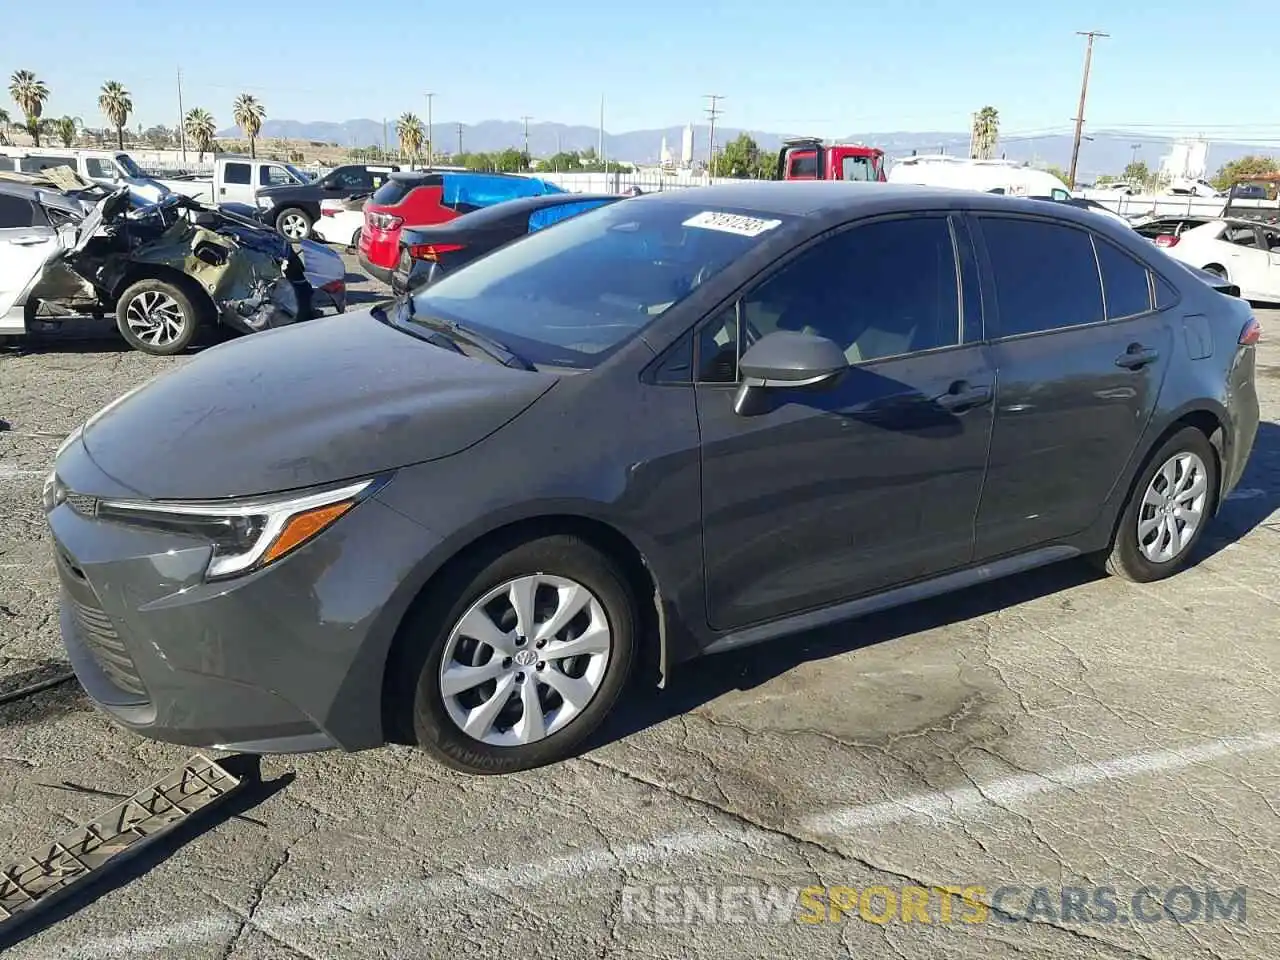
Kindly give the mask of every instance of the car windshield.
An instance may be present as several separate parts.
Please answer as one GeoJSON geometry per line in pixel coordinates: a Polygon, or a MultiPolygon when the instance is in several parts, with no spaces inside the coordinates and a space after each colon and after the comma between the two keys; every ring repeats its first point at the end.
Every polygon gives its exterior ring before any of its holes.
{"type": "Polygon", "coordinates": [[[453,321],[471,327],[502,343],[534,364],[585,369],[596,366],[696,288],[761,242],[783,219],[665,201],[650,203],[641,200],[610,204],[514,242],[441,279],[414,296],[412,315],[453,321]]]}
{"type": "Polygon", "coordinates": [[[129,177],[141,178],[146,175],[132,157],[127,154],[122,153],[115,156],[116,161],[129,177]]]}

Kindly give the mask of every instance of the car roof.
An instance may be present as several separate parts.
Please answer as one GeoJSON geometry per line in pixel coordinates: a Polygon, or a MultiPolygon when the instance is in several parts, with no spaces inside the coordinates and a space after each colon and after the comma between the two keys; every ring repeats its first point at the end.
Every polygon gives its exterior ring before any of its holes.
{"type": "Polygon", "coordinates": [[[516,174],[479,171],[438,170],[428,171],[418,170],[402,171],[394,171],[389,174],[389,179],[404,183],[419,184],[428,180],[433,177],[442,177],[446,175],[458,177],[481,176],[490,178],[495,177],[509,179],[533,179],[516,174]]]}
{"type": "Polygon", "coordinates": [[[417,233],[458,233],[474,228],[483,228],[497,221],[546,208],[584,202],[607,203],[630,199],[614,194],[590,194],[558,193],[511,199],[477,209],[441,224],[405,226],[401,235],[403,243],[405,235],[417,233]]]}
{"type": "Polygon", "coordinates": [[[970,189],[924,186],[912,184],[856,181],[745,181],[652,193],[633,198],[636,203],[672,203],[701,206],[707,209],[734,208],[764,215],[825,218],[853,217],[918,209],[987,211],[997,213],[1030,213],[1041,217],[1050,216],[1096,229],[1100,218],[1089,210],[1062,203],[1043,203],[1034,198],[996,195],[970,189]]]}
{"type": "Polygon", "coordinates": [[[0,175],[0,193],[32,201],[39,201],[40,191],[34,184],[12,180],[0,175]]]}

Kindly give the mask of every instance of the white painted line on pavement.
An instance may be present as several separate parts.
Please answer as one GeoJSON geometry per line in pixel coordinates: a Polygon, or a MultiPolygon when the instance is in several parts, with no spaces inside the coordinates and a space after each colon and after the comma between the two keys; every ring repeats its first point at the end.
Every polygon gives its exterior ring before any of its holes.
{"type": "MultiPolygon", "coordinates": [[[[612,850],[600,849],[513,866],[466,870],[414,881],[400,881],[364,888],[339,897],[320,897],[290,906],[258,908],[251,923],[286,940],[284,930],[370,914],[410,904],[420,911],[430,899],[453,900],[474,892],[476,887],[506,892],[573,878],[584,879],[601,872],[706,855],[747,844],[779,840],[769,831],[734,824],[721,831],[701,829],[670,834],[649,842],[628,844],[612,850]]],[[[1280,748],[1280,729],[1238,737],[1217,739],[1181,748],[1128,755],[1104,761],[1074,765],[1039,774],[1021,774],[970,787],[914,795],[890,801],[841,807],[803,818],[797,824],[800,834],[838,838],[852,831],[912,821],[941,822],[963,816],[1001,814],[1003,806],[1054,793],[1160,773],[1169,773],[1216,760],[1280,748]]],[[[81,940],[73,946],[77,960],[105,960],[117,957],[140,958],[153,951],[218,942],[234,935],[240,926],[240,917],[226,914],[211,914],[175,923],[139,928],[127,934],[81,940]]],[[[55,947],[30,955],[35,958],[66,956],[66,952],[55,947]]]]}
{"type": "Polygon", "coordinates": [[[0,481],[37,477],[45,475],[40,471],[27,470],[19,469],[11,464],[0,463],[0,481]]]}

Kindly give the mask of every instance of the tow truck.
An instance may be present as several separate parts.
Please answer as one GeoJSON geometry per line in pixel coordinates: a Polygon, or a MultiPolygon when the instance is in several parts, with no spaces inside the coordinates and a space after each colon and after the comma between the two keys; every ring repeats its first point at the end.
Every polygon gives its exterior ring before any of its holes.
{"type": "Polygon", "coordinates": [[[780,180],[833,180],[886,182],[887,178],[883,150],[862,144],[825,144],[821,139],[812,137],[799,137],[785,140],[778,156],[776,178],[780,180]]]}

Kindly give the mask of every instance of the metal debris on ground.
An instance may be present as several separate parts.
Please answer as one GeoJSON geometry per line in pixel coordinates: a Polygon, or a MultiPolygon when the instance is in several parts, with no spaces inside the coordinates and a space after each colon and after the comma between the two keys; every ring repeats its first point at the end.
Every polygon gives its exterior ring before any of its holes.
{"type": "Polygon", "coordinates": [[[51,901],[58,894],[91,875],[95,875],[108,863],[169,831],[191,815],[227,798],[241,786],[243,781],[204,755],[197,754],[154,784],[133,794],[98,818],[35,853],[0,870],[0,931],[22,915],[51,901]]]}

